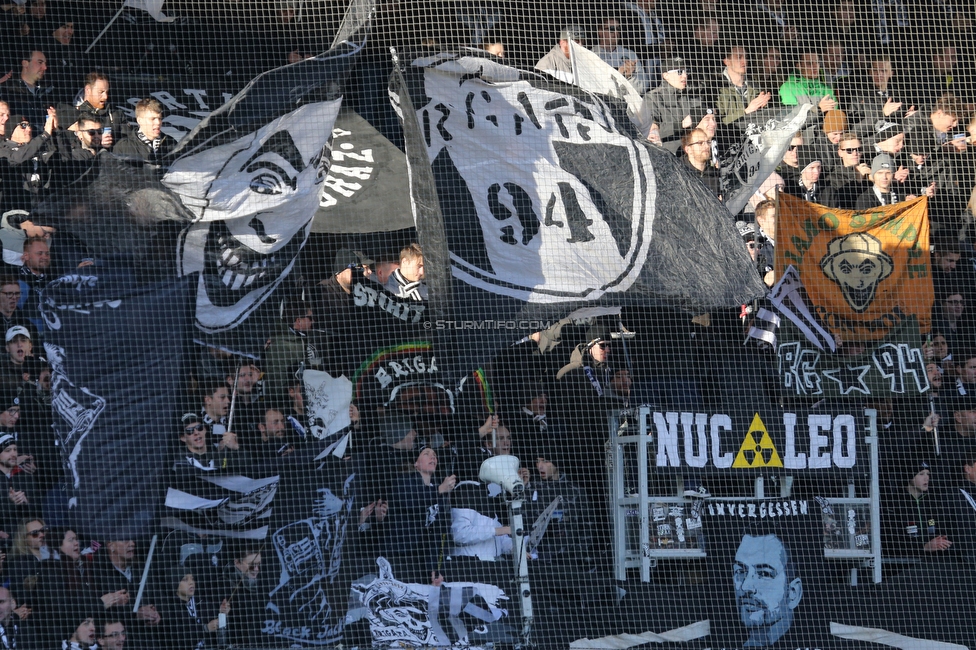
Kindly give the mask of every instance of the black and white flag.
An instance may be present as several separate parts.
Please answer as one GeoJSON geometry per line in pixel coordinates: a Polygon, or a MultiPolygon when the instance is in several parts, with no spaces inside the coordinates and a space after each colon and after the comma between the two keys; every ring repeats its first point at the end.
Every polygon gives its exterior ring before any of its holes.
{"type": "Polygon", "coordinates": [[[738,215],[753,195],[780,163],[789,147],[794,134],[802,129],[811,108],[811,104],[802,104],[783,115],[760,124],[748,123],[740,141],[732,145],[723,157],[721,168],[721,195],[727,197],[726,206],[731,214],[738,215]]]}
{"type": "Polygon", "coordinates": [[[336,646],[343,638],[351,578],[342,569],[343,550],[352,505],[355,476],[344,462],[328,453],[330,445],[314,461],[291,464],[287,475],[282,475],[282,492],[276,505],[275,527],[270,530],[268,546],[275,559],[269,573],[278,575],[275,585],[269,592],[262,626],[262,634],[276,645],[286,644],[290,647],[336,646]]]}
{"type": "Polygon", "coordinates": [[[238,139],[177,160],[163,178],[163,183],[176,193],[197,219],[184,235],[179,260],[182,274],[200,273],[197,291],[197,323],[204,331],[219,332],[237,325],[253,312],[289,273],[311,231],[311,222],[318,205],[318,193],[328,168],[329,156],[323,154],[342,100],[306,104],[238,139]]]}
{"type": "MultiPolygon", "coordinates": [[[[465,345],[467,350],[492,350],[501,336],[512,342],[533,331],[531,320],[515,318],[531,314],[558,318],[579,307],[632,302],[662,301],[691,309],[739,305],[765,293],[725,209],[670,153],[650,145],[633,127],[621,102],[471,53],[443,54],[414,60],[405,69],[402,85],[394,74],[390,98],[403,118],[418,230],[423,247],[432,305],[442,291],[451,290],[455,320],[482,323],[489,313],[503,324],[489,328],[466,327],[465,336],[481,331],[484,346],[465,345]],[[425,259],[443,245],[448,249],[444,259],[425,259]],[[418,154],[411,149],[416,144],[427,149],[418,154]],[[434,192],[436,204],[426,199],[434,192]]],[[[434,324],[433,329],[460,328],[453,322],[434,324]]]]}
{"type": "Polygon", "coordinates": [[[806,339],[822,351],[836,352],[837,344],[832,334],[824,328],[813,314],[807,303],[806,294],[798,272],[794,266],[790,265],[783,274],[770,293],[769,298],[773,306],[796,326],[806,339]]]}
{"type": "Polygon", "coordinates": [[[269,519],[273,513],[272,504],[278,492],[279,476],[257,479],[236,475],[211,475],[201,472],[200,476],[181,482],[180,487],[168,487],[164,504],[166,513],[161,520],[162,526],[201,535],[213,535],[245,539],[263,539],[267,537],[269,519]]]}
{"type": "Polygon", "coordinates": [[[329,144],[342,101],[342,88],[349,70],[365,42],[371,0],[356,0],[347,12],[342,29],[350,37],[319,56],[261,74],[230,100],[211,113],[180,141],[162,183],[178,195],[195,219],[181,239],[178,262],[181,275],[200,273],[197,290],[197,327],[208,333],[222,332],[238,326],[283,282],[308,238],[331,161],[329,144]]]}
{"type": "Polygon", "coordinates": [[[161,443],[169,431],[185,376],[181,372],[180,356],[187,339],[189,309],[187,280],[174,278],[145,282],[131,259],[113,260],[100,259],[97,264],[52,281],[42,294],[41,311],[46,328],[43,352],[51,365],[53,428],[65,471],[70,525],[98,539],[136,539],[149,531],[163,491],[161,483],[166,445],[161,443]]]}
{"type": "Polygon", "coordinates": [[[435,647],[476,648],[492,643],[510,643],[514,640],[507,625],[509,613],[508,597],[502,589],[494,585],[468,582],[448,582],[437,587],[398,581],[388,561],[381,556],[377,560],[379,576],[371,575],[353,583],[347,622],[367,619],[374,643],[379,647],[435,647]]]}

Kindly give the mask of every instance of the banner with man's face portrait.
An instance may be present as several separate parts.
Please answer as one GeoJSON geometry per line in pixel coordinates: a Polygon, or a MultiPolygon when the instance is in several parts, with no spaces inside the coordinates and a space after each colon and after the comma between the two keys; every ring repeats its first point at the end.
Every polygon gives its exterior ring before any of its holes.
{"type": "Polygon", "coordinates": [[[830,631],[826,583],[828,579],[824,560],[825,520],[820,506],[815,499],[786,498],[777,500],[738,501],[706,500],[700,509],[701,531],[706,536],[708,547],[707,564],[708,568],[710,633],[707,639],[711,647],[733,649],[752,647],[771,648],[830,647],[830,631]]]}
{"type": "Polygon", "coordinates": [[[780,196],[780,207],[776,230],[776,268],[785,271],[790,265],[796,269],[807,297],[810,311],[829,333],[844,342],[878,342],[905,321],[915,316],[922,332],[928,332],[933,301],[933,287],[929,267],[929,227],[927,201],[925,197],[863,212],[831,209],[784,194],[780,196]]]}

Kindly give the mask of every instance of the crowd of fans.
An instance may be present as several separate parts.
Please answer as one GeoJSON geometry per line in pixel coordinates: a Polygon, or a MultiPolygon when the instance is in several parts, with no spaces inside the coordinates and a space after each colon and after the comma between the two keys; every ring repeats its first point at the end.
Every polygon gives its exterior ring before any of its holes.
{"type": "MultiPolygon", "coordinates": [[[[735,220],[765,283],[775,283],[776,191],[835,208],[863,210],[927,194],[934,235],[931,270],[936,298],[925,353],[932,390],[921,400],[876,400],[885,434],[885,554],[905,558],[941,555],[960,561],[976,561],[974,509],[950,485],[976,494],[976,458],[966,443],[976,431],[976,331],[969,307],[975,274],[971,198],[976,178],[973,62],[964,45],[973,28],[966,9],[949,3],[899,0],[861,5],[851,0],[803,9],[778,1],[728,4],[707,0],[676,7],[640,0],[607,7],[605,14],[553,15],[533,38],[517,39],[515,23],[497,2],[465,2],[450,19],[464,38],[448,40],[441,29],[412,46],[467,45],[518,62],[538,59],[538,68],[565,80],[570,70],[569,39],[588,45],[643,93],[649,141],[672,152],[721,199],[720,168],[726,152],[750,128],[807,99],[815,106],[778,169],[735,220]],[[548,53],[535,50],[549,32],[559,41],[548,53]]],[[[13,66],[0,80],[0,234],[5,272],[0,279],[0,300],[6,356],[0,364],[0,468],[7,490],[0,489],[0,644],[5,648],[190,647],[267,644],[261,628],[270,585],[265,545],[178,532],[177,553],[159,562],[135,613],[146,540],[92,540],[65,525],[62,463],[52,430],[51,370],[44,357],[39,297],[52,277],[99,260],[34,212],[44,200],[95,181],[110,154],[157,175],[175,141],[161,131],[167,114],[158,100],[145,98],[126,115],[111,104],[112,70],[137,71],[139,66],[89,60],[73,40],[74,19],[36,0],[2,5],[4,55],[13,66]]],[[[611,521],[604,459],[608,413],[648,403],[671,410],[707,410],[714,377],[684,375],[659,384],[626,352],[641,336],[708,339],[723,317],[684,319],[672,333],[614,319],[562,323],[502,353],[484,375],[472,375],[459,387],[414,386],[386,404],[355,401],[349,411],[354,442],[345,460],[357,475],[355,519],[347,527],[343,570],[356,577],[375,571],[377,556],[388,558],[398,579],[434,585],[455,579],[511,585],[512,536],[503,495],[478,481],[480,462],[494,455],[517,455],[525,488],[527,521],[547,520],[548,529],[530,553],[530,570],[538,579],[539,617],[553,635],[607,631],[606,614],[621,595],[609,579],[611,521]]],[[[401,249],[338,250],[332,263],[305,259],[303,278],[281,299],[281,322],[267,323],[268,346],[262,359],[241,361],[207,348],[192,360],[185,412],[158,426],[172,453],[164,472],[167,485],[190,491],[197,477],[221,474],[257,477],[289,474],[314,457],[301,371],[313,369],[351,376],[381,341],[358,317],[353,287],[357,282],[403,303],[427,301],[422,249],[411,243],[401,249]]],[[[320,47],[276,33],[266,38],[258,66],[293,62],[320,47]]],[[[286,2],[275,7],[276,25],[294,25],[301,6],[286,2]]],[[[387,102],[368,82],[351,92],[358,105],[387,102]]],[[[775,357],[749,348],[772,375],[775,357]]],[[[708,498],[710,488],[700,484],[689,488],[689,498],[708,498]]],[[[397,9],[383,6],[378,25],[390,25],[397,9]]],[[[396,37],[378,28],[378,45],[396,37]]],[[[849,341],[844,353],[857,354],[859,342],[849,341]]],[[[761,399],[781,400],[773,389],[761,399]]]]}

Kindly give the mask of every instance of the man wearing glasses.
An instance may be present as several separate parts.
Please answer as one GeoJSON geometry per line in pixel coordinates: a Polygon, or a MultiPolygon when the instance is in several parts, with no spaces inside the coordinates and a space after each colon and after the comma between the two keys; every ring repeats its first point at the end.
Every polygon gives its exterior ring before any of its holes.
{"type": "Polygon", "coordinates": [[[712,140],[704,130],[696,128],[686,134],[682,139],[682,148],[685,154],[684,162],[688,169],[694,173],[713,194],[721,200],[719,174],[712,164],[712,140]]]}
{"type": "Polygon", "coordinates": [[[655,123],[659,125],[659,132],[663,147],[675,154],[681,146],[681,138],[686,129],[694,127],[692,113],[696,109],[700,108],[703,103],[696,90],[688,88],[688,72],[685,60],[679,57],[664,59],[662,66],[664,83],[645,95],[641,109],[641,123],[655,123]]]}
{"type": "MultiPolygon", "coordinates": [[[[102,148],[102,124],[95,119],[83,118],[78,122],[78,128],[74,132],[80,144],[80,148],[83,154],[78,154],[80,160],[90,160],[95,157],[102,148]]],[[[72,155],[74,160],[75,151],[72,155]]]]}
{"type": "Polygon", "coordinates": [[[624,77],[628,79],[637,91],[642,94],[648,89],[649,81],[642,65],[635,52],[622,46],[620,42],[621,24],[619,19],[615,17],[609,17],[602,20],[597,29],[597,45],[592,49],[604,62],[618,70],[624,77]]]}
{"type": "Polygon", "coordinates": [[[98,119],[91,116],[82,116],[65,134],[67,141],[66,152],[61,163],[60,180],[64,185],[89,184],[97,177],[99,155],[105,150],[102,124],[98,119]]]}
{"type": "Polygon", "coordinates": [[[790,146],[784,155],[782,162],[777,168],[777,171],[787,185],[797,180],[800,172],[798,157],[800,148],[804,143],[802,132],[796,132],[793,137],[790,146]]]}
{"type": "Polygon", "coordinates": [[[114,621],[110,618],[103,621],[102,633],[98,638],[98,645],[104,650],[124,650],[125,642],[127,637],[124,624],[120,621],[114,621]]]}
{"type": "Polygon", "coordinates": [[[0,157],[6,164],[0,166],[0,180],[3,186],[2,203],[2,211],[9,211],[14,209],[28,211],[42,198],[50,186],[51,174],[48,162],[56,153],[52,135],[57,126],[55,111],[51,109],[40,133],[24,115],[11,115],[5,126],[5,140],[0,141],[0,157]]]}
{"type": "Polygon", "coordinates": [[[24,327],[31,334],[31,340],[37,340],[33,327],[18,309],[18,304],[22,294],[21,288],[17,279],[11,276],[0,277],[0,330],[5,332],[16,326],[24,327]]]}
{"type": "Polygon", "coordinates": [[[237,448],[225,448],[217,449],[208,443],[208,428],[205,424],[201,415],[192,412],[182,415],[180,422],[179,439],[183,445],[176,457],[172,470],[182,476],[198,476],[202,473],[225,471],[241,471],[240,463],[241,455],[237,448]]]}
{"type": "Polygon", "coordinates": [[[871,167],[862,161],[863,152],[861,142],[855,133],[847,131],[842,134],[838,143],[837,154],[840,160],[841,165],[834,165],[829,175],[828,182],[833,189],[838,209],[853,210],[858,197],[871,186],[868,179],[871,175],[871,167]]]}

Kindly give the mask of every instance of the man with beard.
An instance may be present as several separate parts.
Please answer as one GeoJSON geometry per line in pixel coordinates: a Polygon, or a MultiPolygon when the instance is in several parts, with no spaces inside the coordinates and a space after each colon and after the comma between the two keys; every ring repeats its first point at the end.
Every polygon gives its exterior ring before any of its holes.
{"type": "Polygon", "coordinates": [[[246,431],[253,430],[259,420],[264,409],[264,385],[262,369],[253,361],[241,361],[238,366],[226,375],[226,380],[234,406],[234,428],[240,431],[246,431]]]}
{"type": "Polygon", "coordinates": [[[748,633],[748,639],[744,642],[743,647],[764,647],[775,644],[792,626],[795,611],[803,595],[802,581],[791,558],[789,548],[780,537],[774,534],[751,534],[747,532],[740,541],[732,567],[733,583],[740,620],[748,633]]]}
{"type": "Polygon", "coordinates": [[[684,162],[686,167],[708,188],[710,192],[720,199],[720,182],[718,172],[712,164],[712,145],[713,141],[704,130],[696,128],[685,135],[682,139],[682,148],[685,154],[684,162]]]}
{"type": "Polygon", "coordinates": [[[706,135],[711,141],[710,152],[711,156],[710,161],[711,166],[717,170],[720,166],[720,157],[728,146],[728,140],[725,136],[728,132],[719,135],[719,125],[714,109],[703,105],[694,110],[691,114],[693,124],[693,128],[704,131],[706,135]],[[722,141],[721,146],[719,142],[720,138],[722,141]]]}
{"type": "Polygon", "coordinates": [[[79,189],[89,186],[98,177],[102,156],[107,150],[103,142],[112,137],[103,131],[103,124],[89,114],[83,114],[72,130],[58,133],[59,139],[60,161],[58,169],[58,179],[63,186],[79,189]]]}
{"type": "Polygon", "coordinates": [[[293,427],[289,426],[282,411],[279,407],[267,407],[257,427],[261,440],[251,447],[251,465],[254,469],[256,475],[271,475],[279,472],[290,456],[296,452],[303,440],[296,435],[293,427]]]}
{"type": "Polygon", "coordinates": [[[45,287],[51,281],[47,274],[51,264],[50,245],[46,239],[41,237],[32,237],[25,241],[23,249],[23,264],[20,270],[19,282],[22,293],[20,307],[24,316],[42,332],[43,326],[39,309],[39,291],[45,287]]]}
{"type": "Polygon", "coordinates": [[[120,112],[109,107],[109,81],[107,76],[101,72],[95,71],[86,75],[82,103],[76,107],[62,104],[58,109],[59,123],[66,126],[70,130],[76,130],[80,127],[78,123],[82,117],[87,117],[102,124],[104,130],[101,140],[101,146],[105,149],[111,149],[114,143],[129,134],[130,130],[125,120],[120,112]]]}

